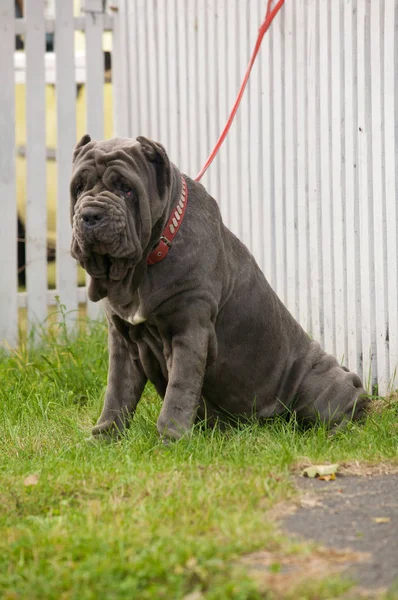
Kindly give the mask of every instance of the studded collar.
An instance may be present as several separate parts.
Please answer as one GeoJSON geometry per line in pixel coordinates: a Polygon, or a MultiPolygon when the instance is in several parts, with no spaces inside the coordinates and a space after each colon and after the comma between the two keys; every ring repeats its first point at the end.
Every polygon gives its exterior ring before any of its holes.
{"type": "Polygon", "coordinates": [[[182,223],[188,199],[188,188],[185,179],[181,175],[182,188],[179,202],[173,210],[169,219],[163,231],[159,241],[155,248],[152,250],[147,259],[147,265],[153,265],[164,259],[172,246],[172,241],[176,235],[182,223]]]}

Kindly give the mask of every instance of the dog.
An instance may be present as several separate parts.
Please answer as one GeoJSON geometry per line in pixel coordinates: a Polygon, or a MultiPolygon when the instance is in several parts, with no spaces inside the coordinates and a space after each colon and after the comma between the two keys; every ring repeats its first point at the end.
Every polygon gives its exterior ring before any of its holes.
{"type": "Polygon", "coordinates": [[[72,255],[90,275],[88,294],[91,301],[102,301],[108,324],[109,367],[107,388],[102,412],[93,431],[94,436],[118,435],[130,422],[148,380],[152,382],[164,402],[156,425],[162,438],[177,439],[188,431],[196,420],[205,420],[208,424],[255,417],[260,420],[293,411],[302,423],[322,422],[334,427],[363,415],[368,399],[358,376],[339,364],[334,357],[324,352],[316,341],[311,340],[273,291],[250,252],[223,223],[218,205],[201,184],[184,175],[171,163],[163,145],[142,136],[136,139],[118,138],[96,142],[85,134],[74,150],[71,188],[72,255]]]}

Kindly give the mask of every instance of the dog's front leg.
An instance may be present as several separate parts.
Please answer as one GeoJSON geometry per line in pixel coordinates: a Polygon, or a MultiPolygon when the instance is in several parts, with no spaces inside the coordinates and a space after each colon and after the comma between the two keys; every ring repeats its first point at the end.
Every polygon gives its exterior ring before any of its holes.
{"type": "Polygon", "coordinates": [[[125,428],[134,412],[142,394],[147,380],[139,360],[134,358],[124,337],[115,327],[111,320],[109,320],[108,346],[109,352],[108,382],[102,412],[92,432],[93,436],[112,436],[117,435],[125,428]]]}
{"type": "Polygon", "coordinates": [[[207,359],[209,340],[209,326],[191,325],[184,330],[176,333],[171,338],[171,353],[168,359],[169,378],[163,405],[157,424],[158,431],[162,436],[175,439],[181,437],[193,424],[200,400],[207,359]]]}

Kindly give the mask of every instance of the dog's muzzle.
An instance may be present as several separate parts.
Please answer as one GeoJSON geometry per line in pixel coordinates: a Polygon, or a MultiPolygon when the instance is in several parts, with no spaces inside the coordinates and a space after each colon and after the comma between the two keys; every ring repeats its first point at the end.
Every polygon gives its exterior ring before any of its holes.
{"type": "Polygon", "coordinates": [[[108,193],[103,195],[91,196],[87,195],[79,199],[76,204],[72,224],[74,244],[74,254],[78,256],[79,252],[85,258],[93,252],[97,254],[108,254],[113,257],[135,258],[137,251],[131,237],[131,230],[128,226],[128,216],[125,203],[120,198],[108,193]]]}
{"type": "Polygon", "coordinates": [[[75,213],[73,221],[73,228],[83,237],[87,236],[87,240],[92,242],[97,238],[104,242],[109,241],[113,241],[115,234],[120,233],[125,227],[125,206],[118,200],[107,197],[96,196],[95,198],[86,196],[77,202],[75,209],[75,213]]]}

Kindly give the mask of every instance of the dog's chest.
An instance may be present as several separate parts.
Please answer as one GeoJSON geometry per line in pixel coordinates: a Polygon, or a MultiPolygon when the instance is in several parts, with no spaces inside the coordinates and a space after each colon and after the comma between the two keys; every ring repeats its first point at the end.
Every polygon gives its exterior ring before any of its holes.
{"type": "Polygon", "coordinates": [[[144,312],[143,308],[138,299],[127,306],[116,306],[110,302],[112,311],[116,313],[120,318],[134,326],[145,322],[147,319],[144,312]]]}
{"type": "Polygon", "coordinates": [[[130,310],[126,310],[123,308],[120,310],[119,308],[119,316],[132,325],[135,326],[145,322],[147,318],[143,313],[142,307],[139,303],[138,307],[134,307],[130,310]]]}
{"type": "Polygon", "coordinates": [[[137,325],[146,321],[147,320],[145,316],[144,317],[141,311],[141,306],[139,306],[137,310],[133,313],[127,316],[126,320],[131,324],[133,325],[137,325]]]}

